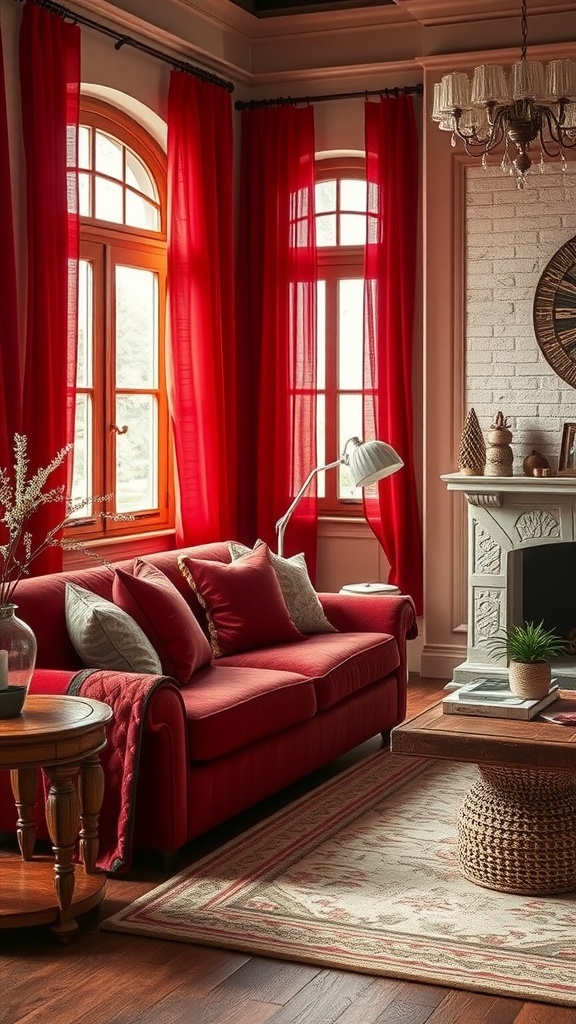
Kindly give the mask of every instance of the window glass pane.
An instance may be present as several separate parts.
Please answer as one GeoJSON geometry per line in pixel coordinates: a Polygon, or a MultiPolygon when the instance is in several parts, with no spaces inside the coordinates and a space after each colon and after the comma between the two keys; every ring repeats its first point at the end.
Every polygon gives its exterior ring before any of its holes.
{"type": "Polygon", "coordinates": [[[326,385],[326,282],[320,279],[317,283],[317,301],[316,305],[317,311],[317,389],[324,389],[326,385]]]}
{"type": "Polygon", "coordinates": [[[140,196],[126,189],[126,224],[133,227],[141,228],[147,230],[160,230],[159,213],[156,207],[140,196]]]}
{"type": "MultiPolygon", "coordinates": [[[[325,422],[326,417],[325,406],[325,395],[317,395],[317,465],[326,465],[326,459],[325,422]]],[[[321,498],[325,497],[325,472],[321,472],[317,474],[317,497],[321,498]]]]}
{"type": "MultiPolygon", "coordinates": [[[[73,504],[82,501],[86,501],[92,492],[91,484],[92,478],[92,405],[90,396],[83,394],[77,394],[76,398],[72,488],[71,499],[73,504]]],[[[71,518],[83,518],[90,514],[92,510],[90,505],[84,505],[79,511],[73,514],[71,518]]]]}
{"type": "Polygon", "coordinates": [[[118,223],[122,223],[123,219],[123,187],[108,180],[103,178],[96,178],[95,183],[95,211],[94,216],[99,219],[118,223]]]}
{"type": "Polygon", "coordinates": [[[91,129],[89,126],[79,125],[78,142],[78,164],[79,168],[91,168],[91,129]]]}
{"type": "Polygon", "coordinates": [[[336,210],[336,180],[325,181],[318,182],[315,187],[315,208],[317,213],[325,213],[336,210]]]}
{"type": "Polygon", "coordinates": [[[116,470],[115,503],[117,513],[130,513],[158,507],[158,479],[157,466],[158,426],[157,403],[155,397],[150,395],[116,395],[116,423],[119,427],[128,426],[127,432],[116,435],[116,470]]]}
{"type": "Polygon", "coordinates": [[[117,140],[97,129],[95,137],[95,166],[97,171],[111,177],[116,178],[121,181],[123,180],[123,163],[122,159],[123,145],[117,140]]]}
{"type": "Polygon", "coordinates": [[[116,269],[116,387],[155,388],[157,383],[158,311],[158,281],[156,272],[143,269],[118,265],[116,269]]]}
{"type": "Polygon", "coordinates": [[[79,261],[78,274],[78,327],[77,350],[77,366],[76,383],[77,387],[92,387],[93,346],[93,271],[92,264],[88,261],[83,259],[79,261]]]}
{"type": "Polygon", "coordinates": [[[366,218],[360,214],[340,214],[340,244],[345,245],[364,245],[366,241],[366,218]]]}
{"type": "Polygon", "coordinates": [[[90,175],[84,173],[80,173],[78,186],[79,194],[79,215],[88,217],[92,216],[91,203],[91,198],[90,185],[91,179],[90,175]]]}
{"type": "MultiPolygon", "coordinates": [[[[344,450],[346,441],[355,436],[362,438],[362,397],[360,393],[355,395],[341,395],[338,402],[339,410],[339,450],[341,454],[344,450]]],[[[338,497],[342,499],[361,498],[361,489],[353,486],[348,467],[343,464],[339,469],[339,490],[338,497]]]]}
{"type": "Polygon", "coordinates": [[[341,179],[340,204],[340,208],[344,210],[357,211],[366,211],[367,199],[367,185],[365,181],[358,179],[341,179]]]}
{"type": "Polygon", "coordinates": [[[140,159],[130,150],[126,148],[126,164],[125,179],[127,184],[138,191],[142,193],[152,200],[158,199],[153,181],[148,171],[140,159]]]}
{"type": "Polygon", "coordinates": [[[340,389],[361,389],[363,381],[363,305],[364,283],[362,277],[357,279],[339,280],[338,285],[338,380],[340,389]]]}
{"type": "Polygon", "coordinates": [[[316,216],[316,243],[318,247],[336,245],[336,214],[316,216]]]}

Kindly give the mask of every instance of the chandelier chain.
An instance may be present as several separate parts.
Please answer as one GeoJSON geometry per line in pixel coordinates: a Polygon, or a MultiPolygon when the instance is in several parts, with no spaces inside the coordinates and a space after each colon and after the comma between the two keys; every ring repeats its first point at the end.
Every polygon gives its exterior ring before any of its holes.
{"type": "Polygon", "coordinates": [[[525,61],[527,57],[527,37],[528,31],[527,8],[527,0],[522,0],[521,19],[521,33],[522,37],[521,48],[521,61],[525,61]]]}

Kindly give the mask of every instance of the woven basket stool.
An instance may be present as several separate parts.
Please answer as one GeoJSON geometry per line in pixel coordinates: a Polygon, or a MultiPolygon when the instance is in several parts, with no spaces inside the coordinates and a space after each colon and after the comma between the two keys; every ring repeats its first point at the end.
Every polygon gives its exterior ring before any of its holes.
{"type": "Polygon", "coordinates": [[[540,770],[536,768],[514,768],[479,765],[480,777],[466,795],[458,816],[458,855],[462,873],[472,882],[491,889],[518,894],[543,895],[576,890],[576,777],[570,772],[540,770]]]}

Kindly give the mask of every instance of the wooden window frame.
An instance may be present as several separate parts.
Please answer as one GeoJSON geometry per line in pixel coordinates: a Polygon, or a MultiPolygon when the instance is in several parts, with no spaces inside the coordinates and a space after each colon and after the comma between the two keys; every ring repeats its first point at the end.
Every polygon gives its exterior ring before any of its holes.
{"type": "MultiPolygon", "coordinates": [[[[83,517],[68,530],[69,536],[80,542],[103,541],[170,529],[174,526],[173,480],[165,360],[166,266],[166,162],[164,153],[147,131],[121,111],[91,97],[81,97],[80,123],[104,131],[132,150],[146,166],[154,180],[158,193],[161,227],[157,232],[84,216],[80,217],[80,259],[88,258],[94,267],[94,288],[99,294],[99,301],[94,303],[93,328],[95,351],[93,389],[100,398],[93,408],[92,494],[113,494],[115,489],[115,439],[110,437],[112,425],[115,421],[115,400],[117,392],[123,393],[126,389],[115,387],[114,372],[114,269],[116,265],[129,265],[132,257],[136,267],[151,270],[159,275],[158,327],[160,332],[157,388],[142,391],[154,393],[158,399],[158,509],[135,512],[129,521],[103,520],[96,515],[83,517]]],[[[110,510],[96,507],[94,512],[110,510]]]]}
{"type": "MultiPolygon", "coordinates": [[[[342,454],[338,444],[338,424],[337,411],[338,395],[346,392],[345,388],[337,388],[338,353],[336,349],[337,331],[337,281],[343,279],[364,278],[364,245],[346,246],[337,245],[317,247],[318,280],[326,281],[326,383],[325,394],[325,423],[326,463],[334,461],[342,454]]],[[[325,494],[317,500],[320,515],[339,518],[356,517],[361,513],[361,499],[343,499],[338,497],[339,470],[335,469],[325,474],[325,494]]],[[[316,182],[337,179],[355,179],[365,180],[365,162],[363,158],[344,157],[316,161],[316,182]]],[[[339,194],[336,209],[340,211],[339,194]]]]}

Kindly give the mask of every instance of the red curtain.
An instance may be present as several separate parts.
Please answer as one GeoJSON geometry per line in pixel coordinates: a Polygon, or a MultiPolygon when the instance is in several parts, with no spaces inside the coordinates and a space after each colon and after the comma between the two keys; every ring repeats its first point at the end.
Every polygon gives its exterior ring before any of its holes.
{"type": "MultiPolygon", "coordinates": [[[[78,198],[76,160],[79,108],[80,56],[80,28],[29,1],[23,11],[20,38],[20,75],[23,135],[26,165],[26,203],[28,260],[26,350],[24,376],[23,431],[27,435],[30,473],[49,464],[62,447],[73,439],[73,420],[77,326],[77,266],[79,246],[78,198]]],[[[58,503],[47,503],[35,514],[32,526],[35,541],[40,541],[62,519],[65,511],[58,503]]],[[[62,564],[61,548],[51,548],[32,564],[35,574],[59,570],[62,564]]],[[[64,465],[50,477],[50,487],[68,484],[69,466],[64,465]]]]}
{"type": "Polygon", "coordinates": [[[169,354],[169,395],[177,470],[176,545],[180,546],[235,537],[236,454],[235,445],[235,339],[233,250],[233,171],[231,98],[224,88],[175,70],[171,72],[168,102],[168,292],[170,333],[169,354]]]}
{"type": "Polygon", "coordinates": [[[364,491],[365,515],[383,547],[390,564],[390,580],[414,598],[418,613],[422,613],[423,590],[421,529],[413,460],[412,365],[418,200],[418,147],[412,98],[408,95],[365,103],[365,134],[368,192],[368,234],[365,259],[365,277],[364,428],[366,437],[375,437],[388,442],[398,451],[405,464],[403,469],[378,484],[376,495],[364,491]]]}
{"type": "MultiPolygon", "coordinates": [[[[316,259],[314,213],[314,107],[287,107],[247,109],[243,112],[240,179],[239,326],[238,392],[240,401],[238,434],[239,486],[239,518],[241,538],[250,544],[259,536],[276,550],[275,525],[316,463],[316,259]]],[[[316,562],[317,506],[315,478],[287,526],[285,554],[304,551],[312,578],[316,562]]]]}
{"type": "Polygon", "coordinates": [[[11,467],[13,462],[13,434],[21,429],[21,383],[18,312],[14,242],[10,164],[2,42],[0,37],[0,232],[2,239],[0,250],[0,278],[3,290],[2,307],[2,341],[0,347],[0,368],[2,413],[0,417],[0,467],[11,467]]]}

